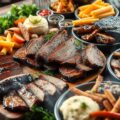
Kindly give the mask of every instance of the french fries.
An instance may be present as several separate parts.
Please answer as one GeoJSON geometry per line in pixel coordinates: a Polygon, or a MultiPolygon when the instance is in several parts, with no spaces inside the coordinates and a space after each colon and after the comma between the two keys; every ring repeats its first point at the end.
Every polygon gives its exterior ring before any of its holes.
{"type": "Polygon", "coordinates": [[[113,16],[115,15],[115,11],[113,7],[113,6],[108,3],[106,3],[102,0],[97,0],[91,4],[85,5],[78,8],[78,15],[80,19],[81,20],[77,20],[73,21],[73,25],[76,26],[78,26],[86,24],[90,24],[97,21],[98,20],[102,18],[108,17],[109,16],[113,16]]]}

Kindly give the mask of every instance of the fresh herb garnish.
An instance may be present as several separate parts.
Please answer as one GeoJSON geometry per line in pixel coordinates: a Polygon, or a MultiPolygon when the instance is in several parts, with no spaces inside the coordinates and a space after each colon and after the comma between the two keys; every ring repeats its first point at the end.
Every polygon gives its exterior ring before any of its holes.
{"type": "Polygon", "coordinates": [[[53,114],[47,110],[42,107],[37,106],[33,106],[30,112],[26,112],[24,115],[24,118],[22,119],[27,120],[55,120],[54,114],[53,114]]]}
{"type": "Polygon", "coordinates": [[[12,5],[12,6],[9,12],[7,13],[6,14],[6,15],[0,17],[0,34],[4,33],[5,30],[13,26],[14,25],[14,21],[20,18],[27,17],[30,15],[35,15],[38,9],[36,5],[34,4],[27,4],[29,5],[25,4],[20,5],[22,6],[12,5]]]}
{"type": "Polygon", "coordinates": [[[89,106],[84,102],[82,102],[80,107],[84,110],[87,110],[85,109],[89,106]]]}
{"type": "Polygon", "coordinates": [[[83,43],[76,39],[74,44],[76,44],[74,45],[78,48],[76,49],[82,50],[85,46],[84,47],[83,43]]]}
{"type": "Polygon", "coordinates": [[[54,70],[44,70],[46,71],[41,72],[47,75],[54,76],[56,75],[56,71],[54,70]]]}
{"type": "Polygon", "coordinates": [[[48,34],[44,36],[44,39],[47,41],[51,39],[55,34],[57,32],[52,32],[48,33],[48,34]]]}

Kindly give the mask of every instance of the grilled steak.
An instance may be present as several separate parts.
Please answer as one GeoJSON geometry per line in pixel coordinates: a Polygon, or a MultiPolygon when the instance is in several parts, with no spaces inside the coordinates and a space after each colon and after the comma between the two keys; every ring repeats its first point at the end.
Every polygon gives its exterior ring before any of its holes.
{"type": "Polygon", "coordinates": [[[66,30],[65,32],[64,30],[59,32],[54,36],[53,36],[51,40],[50,40],[41,47],[38,52],[36,56],[36,58],[39,64],[40,61],[47,61],[48,59],[48,57],[53,50],[54,52],[54,49],[64,41],[66,40],[67,32],[66,34],[66,30]]]}
{"type": "Polygon", "coordinates": [[[120,78],[120,70],[118,69],[114,69],[114,71],[117,77],[120,78]]]}
{"type": "Polygon", "coordinates": [[[91,44],[92,45],[87,46],[83,51],[82,56],[83,64],[84,64],[92,68],[101,67],[103,67],[105,65],[105,61],[104,57],[101,52],[96,46],[91,44]]]}
{"type": "Polygon", "coordinates": [[[111,61],[111,65],[113,68],[120,69],[120,59],[112,59],[111,61]]]}
{"type": "Polygon", "coordinates": [[[26,104],[16,93],[17,92],[13,92],[3,98],[3,104],[5,108],[11,111],[19,112],[23,112],[29,110],[28,106],[26,104]]]}
{"type": "Polygon", "coordinates": [[[96,39],[98,43],[108,44],[112,44],[115,43],[116,39],[115,41],[115,38],[109,35],[108,35],[101,33],[97,33],[96,35],[96,39]]]}
{"type": "Polygon", "coordinates": [[[61,63],[68,59],[72,57],[76,54],[77,50],[74,44],[75,40],[72,36],[70,39],[64,42],[55,49],[50,55],[48,59],[49,62],[54,62],[61,63]]]}
{"type": "Polygon", "coordinates": [[[85,34],[90,33],[97,29],[98,29],[98,27],[94,25],[81,25],[83,26],[73,28],[74,32],[78,33],[79,34],[85,34]]]}
{"type": "Polygon", "coordinates": [[[34,83],[44,91],[51,95],[54,95],[56,91],[56,89],[54,85],[53,85],[49,82],[45,80],[40,79],[34,82],[34,83]]]}
{"type": "Polygon", "coordinates": [[[22,23],[19,23],[18,26],[19,27],[22,34],[25,40],[28,41],[30,40],[30,36],[28,31],[22,23]]]}
{"type": "Polygon", "coordinates": [[[19,95],[26,103],[29,107],[30,109],[33,105],[37,105],[41,103],[41,101],[33,94],[29,91],[28,91],[26,87],[25,87],[21,88],[21,89],[17,91],[19,95]]]}
{"type": "Polygon", "coordinates": [[[47,75],[42,74],[41,76],[40,74],[40,79],[46,80],[47,81],[51,83],[56,86],[59,90],[63,90],[67,88],[68,87],[66,83],[63,81],[57,78],[47,75]],[[59,81],[59,82],[58,83],[58,81],[59,81]]]}
{"type": "Polygon", "coordinates": [[[27,55],[26,53],[27,57],[33,57],[31,58],[35,57],[36,52],[40,49],[38,48],[42,48],[41,47],[45,42],[44,38],[41,36],[41,37],[30,40],[28,45],[27,46],[27,52],[26,50],[27,55]]]}
{"type": "Polygon", "coordinates": [[[69,81],[74,80],[75,80],[79,78],[83,77],[84,73],[84,72],[71,67],[60,67],[59,70],[62,76],[66,79],[71,80],[69,81]]]}
{"type": "Polygon", "coordinates": [[[45,101],[44,100],[44,93],[39,87],[38,88],[35,84],[31,83],[27,85],[27,89],[29,89],[41,102],[45,101]]]}
{"type": "Polygon", "coordinates": [[[19,89],[20,88],[22,84],[26,84],[31,82],[32,80],[33,82],[33,79],[31,75],[29,74],[20,74],[18,75],[17,75],[10,77],[7,78],[2,80],[1,82],[0,80],[0,95],[6,94],[7,93],[15,89],[19,89]]]}
{"type": "Polygon", "coordinates": [[[25,46],[21,48],[16,51],[16,52],[13,56],[14,59],[21,62],[26,62],[27,58],[26,57],[26,47],[25,46]]]}

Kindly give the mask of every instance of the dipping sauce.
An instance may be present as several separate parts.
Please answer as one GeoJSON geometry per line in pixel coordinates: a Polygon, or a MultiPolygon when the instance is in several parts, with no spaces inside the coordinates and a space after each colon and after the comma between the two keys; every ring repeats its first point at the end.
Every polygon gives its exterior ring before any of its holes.
{"type": "Polygon", "coordinates": [[[51,11],[47,9],[42,9],[44,10],[40,10],[38,13],[38,15],[45,17],[52,14],[52,11],[51,11]]]}

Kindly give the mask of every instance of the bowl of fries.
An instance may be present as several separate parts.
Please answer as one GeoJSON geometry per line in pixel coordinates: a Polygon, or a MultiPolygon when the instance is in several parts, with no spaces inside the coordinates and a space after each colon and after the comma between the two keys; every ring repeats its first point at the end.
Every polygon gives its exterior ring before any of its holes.
{"type": "Polygon", "coordinates": [[[115,50],[113,53],[112,52],[108,59],[107,62],[107,68],[112,79],[115,80],[120,81],[120,77],[119,74],[120,76],[119,70],[120,72],[119,68],[119,64],[118,64],[120,56],[120,49],[115,50]],[[118,65],[118,66],[117,67],[117,65],[118,65]]]}
{"type": "MultiPolygon", "coordinates": [[[[97,77],[96,82],[92,82],[79,85],[77,87],[73,87],[71,88],[67,91],[60,97],[56,103],[54,110],[55,115],[56,119],[57,120],[64,120],[63,117],[62,113],[60,112],[60,108],[63,103],[70,98],[76,95],[79,96],[83,96],[88,97],[95,101],[99,106],[100,107],[100,111],[97,111],[90,114],[90,116],[93,115],[96,119],[97,120],[100,118],[102,118],[99,120],[105,120],[105,118],[109,118],[112,119],[116,118],[116,113],[120,118],[120,114],[118,115],[120,108],[119,109],[120,104],[120,100],[119,96],[120,92],[120,83],[116,82],[109,81],[103,82],[103,78],[102,76],[98,76],[98,79],[97,77]],[[111,114],[113,115],[110,115],[111,114]],[[108,116],[109,115],[111,116],[108,116]]],[[[65,109],[67,110],[66,107],[65,109]]]]}
{"type": "Polygon", "coordinates": [[[75,10],[75,15],[76,19],[88,19],[88,20],[92,18],[95,18],[96,20],[97,22],[97,20],[111,16],[118,16],[119,14],[119,10],[114,6],[101,0],[96,0],[96,1],[90,4],[81,6],[75,10]]]}

